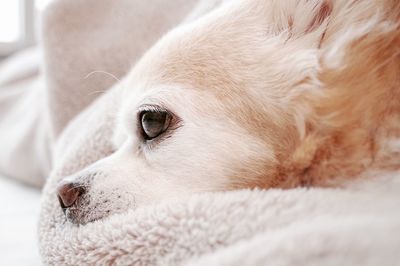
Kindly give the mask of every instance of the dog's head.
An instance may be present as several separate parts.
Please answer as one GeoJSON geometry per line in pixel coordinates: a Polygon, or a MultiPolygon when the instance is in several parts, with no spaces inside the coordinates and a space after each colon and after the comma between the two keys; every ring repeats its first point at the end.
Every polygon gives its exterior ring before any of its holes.
{"type": "MultiPolygon", "coordinates": [[[[351,62],[366,54],[364,44],[374,45],[374,39],[365,38],[367,33],[385,38],[391,26],[380,29],[378,21],[372,21],[372,14],[365,13],[374,1],[368,1],[352,6],[344,1],[231,1],[195,21],[179,27],[162,38],[141,60],[135,67],[121,89],[119,114],[114,137],[116,152],[61,182],[58,189],[60,201],[72,222],[84,223],[135,207],[158,202],[165,198],[184,197],[199,192],[227,190],[258,187],[290,187],[319,183],[318,175],[322,172],[325,176],[336,175],[334,163],[356,150],[364,156],[366,148],[354,143],[354,135],[350,146],[339,134],[353,122],[331,103],[333,98],[325,99],[332,90],[342,97],[338,90],[345,88],[344,80],[335,76],[341,71],[350,71],[342,66],[344,62],[356,69],[351,62]],[[362,13],[365,20],[356,22],[362,13]],[[333,146],[337,150],[327,149],[327,145],[333,146]],[[350,48],[353,58],[347,57],[350,48]],[[348,23],[342,21],[346,14],[348,23]],[[369,21],[372,25],[363,25],[369,21]],[[344,144],[347,150],[341,150],[344,144]]],[[[349,174],[358,171],[359,165],[348,168],[342,167],[349,174]]],[[[357,119],[361,119],[361,111],[352,109],[345,112],[357,112],[357,119]]],[[[364,133],[357,132],[357,137],[364,139],[364,133]]],[[[346,77],[348,81],[355,82],[353,77],[346,77]]],[[[365,68],[377,62],[367,62],[365,68]]],[[[371,75],[369,83],[377,81],[371,75]]],[[[365,84],[362,77],[355,80],[365,84]]],[[[346,100],[354,96],[345,95],[346,100]]],[[[377,58],[378,63],[385,59],[377,58]]],[[[358,70],[350,69],[354,73],[358,70]]]]}

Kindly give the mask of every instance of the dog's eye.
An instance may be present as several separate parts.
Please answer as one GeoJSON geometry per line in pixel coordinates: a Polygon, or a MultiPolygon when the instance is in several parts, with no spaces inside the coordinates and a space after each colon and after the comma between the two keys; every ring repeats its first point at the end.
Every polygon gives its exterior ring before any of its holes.
{"type": "Polygon", "coordinates": [[[168,112],[164,111],[160,111],[156,110],[158,111],[142,111],[140,117],[141,126],[144,137],[147,140],[151,140],[159,136],[168,129],[171,120],[171,116],[168,112]]]}

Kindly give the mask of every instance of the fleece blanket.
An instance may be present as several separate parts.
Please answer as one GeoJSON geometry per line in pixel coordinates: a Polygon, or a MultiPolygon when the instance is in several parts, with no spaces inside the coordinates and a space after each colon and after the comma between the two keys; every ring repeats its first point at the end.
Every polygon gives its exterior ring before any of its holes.
{"type": "MultiPolygon", "coordinates": [[[[113,92],[120,86],[118,82],[142,53],[167,30],[184,20],[189,11],[195,8],[196,1],[178,0],[173,1],[107,0],[55,0],[47,8],[42,16],[41,72],[39,76],[28,67],[23,74],[5,76],[0,87],[0,127],[2,147],[0,154],[0,170],[10,176],[37,185],[43,183],[43,177],[50,176],[43,190],[42,207],[38,233],[42,262],[47,265],[397,265],[400,260],[400,173],[372,173],[363,180],[336,189],[248,190],[197,195],[184,201],[175,200],[134,210],[79,227],[66,221],[56,197],[55,188],[59,180],[110,154],[112,150],[109,141],[114,124],[115,104],[113,92]]],[[[15,72],[16,58],[2,67],[2,73],[15,72]]]]}

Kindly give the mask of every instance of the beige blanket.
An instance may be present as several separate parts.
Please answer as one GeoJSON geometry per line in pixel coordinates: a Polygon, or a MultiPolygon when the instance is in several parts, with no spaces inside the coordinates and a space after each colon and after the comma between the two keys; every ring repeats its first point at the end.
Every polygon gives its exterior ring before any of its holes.
{"type": "MultiPolygon", "coordinates": [[[[44,189],[39,229],[40,247],[43,262],[48,265],[280,265],[397,265],[400,260],[400,173],[377,173],[367,181],[340,189],[309,189],[254,191],[243,191],[197,195],[185,202],[174,201],[135,210],[82,226],[75,226],[66,221],[55,195],[55,184],[60,179],[111,153],[109,140],[114,124],[115,105],[112,86],[116,78],[121,79],[138,57],[169,28],[183,20],[197,1],[177,0],[173,1],[105,0],[55,0],[46,10],[43,17],[42,74],[40,78],[34,76],[34,71],[28,69],[25,74],[4,79],[0,90],[0,130],[1,136],[0,171],[21,180],[40,185],[42,178],[51,175],[44,189]]],[[[2,66],[13,72],[14,60],[2,66]]]]}

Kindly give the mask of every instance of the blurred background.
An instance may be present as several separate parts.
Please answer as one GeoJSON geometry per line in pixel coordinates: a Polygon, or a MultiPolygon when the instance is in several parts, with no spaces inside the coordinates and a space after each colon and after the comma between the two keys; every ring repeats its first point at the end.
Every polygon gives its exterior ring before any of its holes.
{"type": "MultiPolygon", "coordinates": [[[[0,201],[4,203],[0,209],[0,265],[40,265],[37,243],[37,235],[36,231],[40,202],[40,191],[30,187],[24,186],[5,177],[0,174],[0,201]]],[[[0,0],[0,67],[3,60],[13,54],[26,48],[34,46],[39,37],[39,14],[43,8],[52,0],[0,0]]]]}
{"type": "Polygon", "coordinates": [[[0,60],[15,52],[28,47],[34,45],[37,40],[39,23],[38,14],[51,0],[0,0],[0,60]]]}

